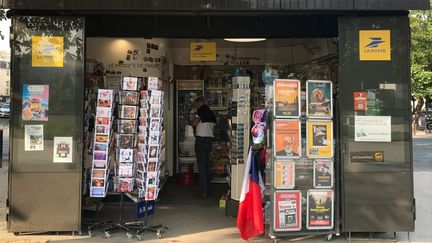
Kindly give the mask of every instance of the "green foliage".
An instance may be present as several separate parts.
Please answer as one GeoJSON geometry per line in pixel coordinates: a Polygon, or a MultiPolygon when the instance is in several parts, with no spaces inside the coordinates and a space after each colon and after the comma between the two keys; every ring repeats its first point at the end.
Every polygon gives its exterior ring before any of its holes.
{"type": "Polygon", "coordinates": [[[411,11],[410,15],[411,35],[411,71],[412,93],[413,98],[417,99],[421,98],[432,97],[432,10],[428,10],[426,11],[411,11]]]}
{"type": "MultiPolygon", "coordinates": [[[[0,9],[0,22],[5,20],[7,19],[6,12],[4,9],[0,9]]],[[[2,34],[0,30],[0,38],[3,39],[5,38],[3,34],[3,32],[2,34]]]]}

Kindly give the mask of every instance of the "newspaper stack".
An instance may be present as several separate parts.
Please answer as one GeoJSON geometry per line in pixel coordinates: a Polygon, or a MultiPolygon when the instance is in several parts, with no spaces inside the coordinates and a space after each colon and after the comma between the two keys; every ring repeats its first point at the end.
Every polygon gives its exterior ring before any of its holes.
{"type": "Polygon", "coordinates": [[[110,156],[110,148],[112,121],[113,103],[114,99],[113,90],[99,89],[98,92],[96,110],[94,138],[94,145],[91,172],[90,197],[105,197],[107,192],[107,181],[110,156]]]}
{"type": "Polygon", "coordinates": [[[136,148],[137,141],[136,137],[138,120],[139,104],[139,97],[140,79],[137,77],[122,77],[121,82],[121,89],[119,92],[118,109],[117,129],[115,134],[116,160],[117,161],[116,168],[116,176],[115,180],[118,184],[113,189],[120,192],[132,192],[134,187],[134,181],[136,158],[137,149],[136,148]]]}
{"type": "Polygon", "coordinates": [[[156,200],[159,192],[159,186],[160,168],[161,160],[160,153],[162,149],[161,141],[163,126],[163,92],[155,89],[159,87],[157,78],[149,78],[148,85],[149,90],[145,90],[141,91],[140,110],[138,142],[137,167],[136,179],[138,191],[138,196],[148,201],[156,200]]]}

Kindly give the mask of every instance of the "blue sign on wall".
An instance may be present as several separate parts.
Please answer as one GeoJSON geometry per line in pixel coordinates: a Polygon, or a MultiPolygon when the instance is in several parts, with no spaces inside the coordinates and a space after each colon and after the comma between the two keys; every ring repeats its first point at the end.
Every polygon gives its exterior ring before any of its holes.
{"type": "Polygon", "coordinates": [[[153,215],[155,210],[155,201],[144,201],[137,203],[136,208],[136,216],[139,220],[139,218],[144,218],[145,216],[146,204],[147,202],[147,208],[148,210],[147,215],[153,215]]]}

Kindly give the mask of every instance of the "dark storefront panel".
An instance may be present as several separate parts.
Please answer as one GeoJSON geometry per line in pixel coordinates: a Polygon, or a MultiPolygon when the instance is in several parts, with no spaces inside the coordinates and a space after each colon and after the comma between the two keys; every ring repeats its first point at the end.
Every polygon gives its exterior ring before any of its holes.
{"type": "Polygon", "coordinates": [[[12,52],[12,88],[11,92],[12,102],[12,114],[10,122],[11,132],[11,157],[9,203],[10,210],[9,221],[9,230],[16,232],[43,231],[77,231],[80,227],[81,204],[82,160],[83,106],[83,78],[84,22],[82,18],[57,17],[34,17],[25,16],[12,18],[13,31],[12,52]],[[32,63],[32,49],[36,50],[32,41],[32,36],[62,36],[64,43],[64,58],[63,67],[36,67],[36,62],[32,63]],[[23,84],[34,85],[49,85],[48,121],[23,121],[22,110],[23,84]],[[44,147],[42,151],[25,151],[25,125],[43,125],[44,147]],[[72,163],[54,163],[54,137],[72,137],[72,163]]]}
{"type": "Polygon", "coordinates": [[[395,10],[418,9],[425,9],[429,7],[429,0],[193,0],[102,0],[9,0],[5,0],[4,4],[6,8],[15,9],[51,9],[74,10],[80,10],[84,9],[91,10],[125,10],[140,11],[144,10],[149,11],[195,11],[199,10],[204,11],[276,11],[299,10],[395,10]]]}
{"type": "MultiPolygon", "coordinates": [[[[340,43],[340,101],[341,111],[340,120],[342,125],[343,191],[343,213],[344,231],[378,232],[395,231],[412,231],[414,227],[414,216],[410,122],[409,35],[409,25],[407,16],[398,17],[354,18],[341,18],[339,23],[340,43]],[[391,54],[391,60],[360,61],[360,48],[364,48],[359,43],[359,30],[390,30],[390,39],[384,38],[374,40],[390,42],[391,54]],[[383,120],[385,116],[391,116],[391,142],[383,142],[355,141],[355,116],[369,117],[373,116],[383,120]],[[367,111],[354,111],[354,101],[353,92],[368,92],[367,111]],[[372,158],[366,158],[372,153],[372,158]]],[[[360,132],[356,136],[362,136],[360,132]]],[[[375,50],[380,48],[379,44],[375,50]]],[[[372,39],[368,38],[370,43],[372,39]]]]}

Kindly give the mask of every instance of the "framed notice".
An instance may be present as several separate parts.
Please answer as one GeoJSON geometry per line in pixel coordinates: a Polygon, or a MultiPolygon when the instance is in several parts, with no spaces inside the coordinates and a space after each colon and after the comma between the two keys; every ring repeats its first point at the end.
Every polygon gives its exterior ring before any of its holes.
{"type": "Polygon", "coordinates": [[[284,231],[300,231],[302,223],[301,210],[301,192],[297,190],[283,190],[281,191],[275,191],[274,196],[274,215],[273,220],[274,230],[279,232],[284,231]]]}
{"type": "Polygon", "coordinates": [[[274,100],[273,106],[274,112],[274,116],[277,118],[297,118],[301,115],[300,86],[300,80],[290,80],[276,79],[274,82],[273,94],[274,100]]]}
{"type": "Polygon", "coordinates": [[[357,142],[391,142],[391,116],[355,116],[355,127],[354,131],[355,133],[354,140],[357,142]]]}
{"type": "Polygon", "coordinates": [[[314,188],[332,188],[333,186],[333,161],[331,160],[315,160],[313,166],[313,182],[314,188]]]}
{"type": "Polygon", "coordinates": [[[308,120],[306,126],[307,146],[307,156],[310,158],[329,158],[333,157],[333,121],[328,121],[308,120]]]}
{"type": "Polygon", "coordinates": [[[310,189],[307,193],[307,219],[306,225],[308,230],[315,230],[332,229],[334,225],[334,195],[333,190],[325,189],[310,189]]]}
{"type": "Polygon", "coordinates": [[[275,161],[274,170],[274,185],[276,189],[293,189],[295,186],[295,162],[292,160],[280,160],[280,159],[275,161]]]}
{"type": "Polygon", "coordinates": [[[288,119],[276,119],[274,122],[274,156],[278,158],[297,158],[301,156],[301,124],[299,120],[293,119],[292,120],[288,119]]]}
{"type": "Polygon", "coordinates": [[[307,117],[312,118],[326,118],[331,119],[333,114],[332,84],[331,81],[324,81],[308,80],[306,83],[306,92],[307,96],[306,101],[307,102],[306,107],[306,113],[307,117]]]}

